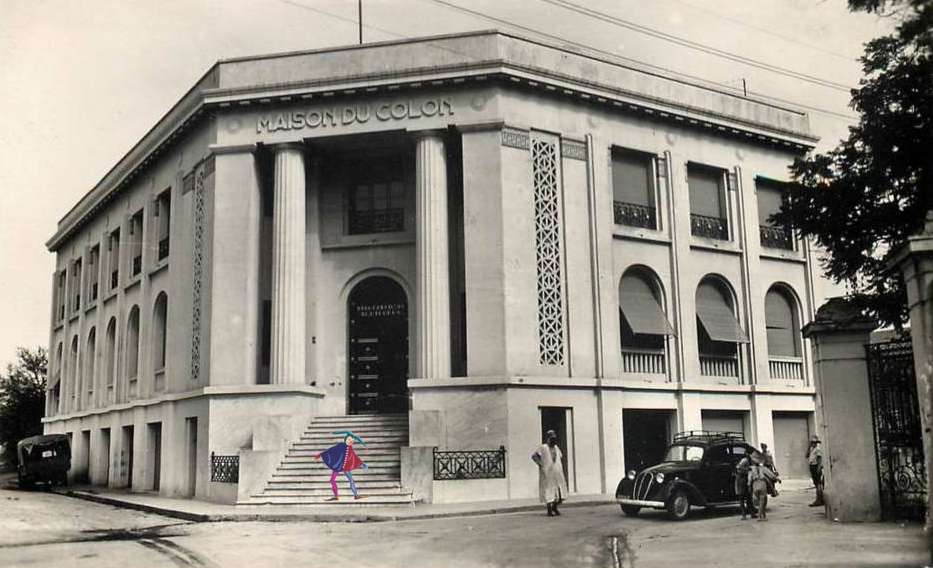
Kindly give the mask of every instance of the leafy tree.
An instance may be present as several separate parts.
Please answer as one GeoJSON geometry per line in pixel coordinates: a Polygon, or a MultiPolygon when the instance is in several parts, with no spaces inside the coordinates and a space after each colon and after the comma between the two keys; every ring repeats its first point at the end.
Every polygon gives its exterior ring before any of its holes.
{"type": "Polygon", "coordinates": [[[15,450],[16,444],[20,439],[42,433],[41,419],[44,414],[45,393],[48,363],[47,350],[40,346],[32,350],[21,347],[17,348],[17,359],[15,363],[8,363],[5,375],[0,373],[0,442],[4,449],[2,459],[8,463],[16,463],[15,450]]]}
{"type": "Polygon", "coordinates": [[[861,61],[864,76],[853,91],[850,106],[860,114],[858,124],[849,128],[849,136],[830,152],[797,159],[791,168],[796,183],[791,185],[783,209],[772,220],[783,225],[790,225],[813,239],[828,253],[822,261],[824,272],[837,283],[846,282],[852,300],[881,322],[899,327],[907,320],[906,295],[899,273],[887,269],[888,256],[923,228],[926,212],[933,207],[933,0],[849,0],[849,10],[861,10],[898,19],[894,33],[867,42],[861,61]]]}

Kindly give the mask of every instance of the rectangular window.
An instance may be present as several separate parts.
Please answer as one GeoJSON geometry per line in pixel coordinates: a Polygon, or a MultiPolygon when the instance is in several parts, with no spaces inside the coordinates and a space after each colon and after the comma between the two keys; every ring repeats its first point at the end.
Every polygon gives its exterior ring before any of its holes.
{"type": "Polygon", "coordinates": [[[657,229],[657,219],[655,191],[655,172],[654,157],[649,154],[625,149],[613,148],[612,153],[612,177],[615,224],[653,229],[657,229]]]}
{"type": "Polygon", "coordinates": [[[348,234],[361,234],[404,231],[405,196],[404,169],[400,155],[389,156],[370,156],[366,160],[348,164],[348,170],[353,177],[349,187],[348,234]]]}
{"type": "Polygon", "coordinates": [[[170,247],[170,227],[171,205],[171,191],[169,188],[159,195],[156,201],[154,214],[157,228],[158,246],[158,262],[168,258],[170,247]]]}
{"type": "Polygon", "coordinates": [[[111,232],[108,245],[109,249],[110,290],[115,290],[119,284],[120,258],[120,230],[119,228],[111,232]]]}
{"type": "Polygon", "coordinates": [[[688,184],[691,215],[691,232],[694,236],[724,240],[729,240],[729,229],[725,204],[725,174],[724,170],[699,165],[690,163],[688,167],[688,184]]]}
{"type": "Polygon", "coordinates": [[[82,259],[78,259],[74,261],[72,271],[72,297],[73,301],[72,306],[72,311],[78,311],[81,306],[81,294],[82,272],[82,259]]]}
{"type": "Polygon", "coordinates": [[[790,250],[794,249],[792,233],[787,227],[777,226],[770,222],[770,217],[779,212],[782,207],[785,196],[785,190],[782,183],[761,178],[757,178],[756,183],[760,239],[762,247],[790,250]]]}
{"type": "Polygon", "coordinates": [[[90,249],[88,260],[88,286],[89,302],[95,302],[98,298],[99,292],[100,246],[96,245],[90,249]]]}
{"type": "Polygon", "coordinates": [[[63,270],[58,273],[57,278],[56,303],[56,321],[61,321],[65,318],[66,303],[67,271],[63,270]]]}
{"type": "Polygon", "coordinates": [[[129,226],[130,240],[129,244],[131,253],[131,276],[134,277],[140,274],[142,269],[143,222],[143,212],[141,210],[131,217],[129,226]]]}

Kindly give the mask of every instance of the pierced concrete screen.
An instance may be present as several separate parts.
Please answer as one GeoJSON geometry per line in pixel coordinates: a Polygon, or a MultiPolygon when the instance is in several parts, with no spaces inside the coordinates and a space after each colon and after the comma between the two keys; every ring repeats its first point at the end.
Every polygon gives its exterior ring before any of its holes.
{"type": "Polygon", "coordinates": [[[557,142],[535,136],[531,143],[533,168],[536,243],[537,292],[539,351],[539,362],[544,365],[564,365],[564,309],[562,293],[562,281],[560,193],[558,165],[559,156],[557,142]]]}

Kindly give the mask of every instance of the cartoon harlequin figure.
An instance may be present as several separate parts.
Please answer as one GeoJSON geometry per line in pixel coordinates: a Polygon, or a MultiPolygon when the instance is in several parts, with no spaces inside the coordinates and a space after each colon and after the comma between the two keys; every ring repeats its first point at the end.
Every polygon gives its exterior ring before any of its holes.
{"type": "Polygon", "coordinates": [[[368,469],[353,449],[354,442],[365,443],[360,437],[349,431],[333,432],[334,435],[340,435],[344,437],[344,441],[333,446],[326,450],[315,455],[321,459],[332,471],[330,482],[333,495],[328,501],[338,501],[338,492],[336,480],[339,473],[344,473],[348,480],[355,499],[361,499],[351,472],[357,468],[368,469]]]}

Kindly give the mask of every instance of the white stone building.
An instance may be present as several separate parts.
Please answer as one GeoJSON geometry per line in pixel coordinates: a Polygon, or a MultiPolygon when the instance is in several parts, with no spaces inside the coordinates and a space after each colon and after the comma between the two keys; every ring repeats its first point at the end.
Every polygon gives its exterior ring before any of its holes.
{"type": "Polygon", "coordinates": [[[230,502],[263,500],[292,463],[293,475],[280,487],[279,502],[322,496],[311,462],[297,455],[325,443],[328,428],[356,427],[375,440],[369,452],[388,456],[372,475],[371,493],[445,501],[536,496],[536,469],[528,456],[546,428],[558,429],[566,453],[571,492],[610,493],[626,470],[652,460],[673,431],[693,429],[740,430],[754,443],[769,442],[785,475],[806,475],[802,458],[814,411],[809,348],[798,332],[814,311],[813,265],[808,245],[765,221],[778,206],[789,162],[814,144],[805,113],[495,31],[219,61],[64,217],[47,245],[56,256],[46,431],[72,434],[74,475],[99,484],[230,502]],[[433,447],[443,450],[506,450],[504,478],[432,481],[433,447]],[[239,456],[239,484],[218,482],[213,456],[239,456]],[[383,414],[402,415],[381,420],[353,416],[383,414]]]}

